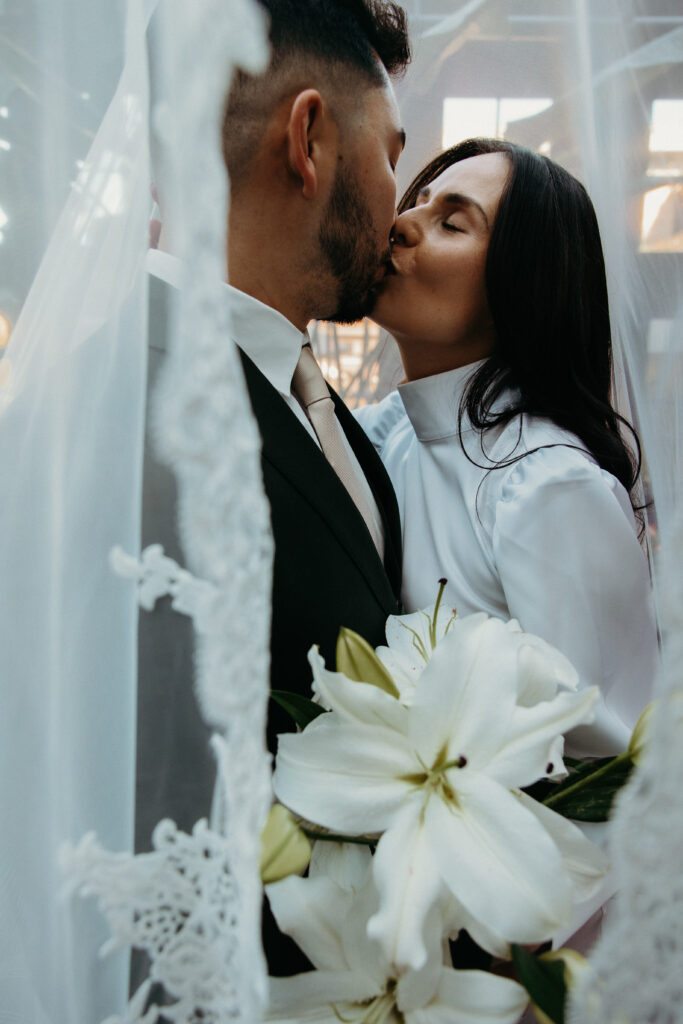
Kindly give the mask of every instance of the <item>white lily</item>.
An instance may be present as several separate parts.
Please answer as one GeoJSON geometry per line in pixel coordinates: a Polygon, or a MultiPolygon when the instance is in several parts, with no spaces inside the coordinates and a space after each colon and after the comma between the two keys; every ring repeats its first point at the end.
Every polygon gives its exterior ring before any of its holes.
{"type": "Polygon", "coordinates": [[[482,946],[501,956],[508,942],[533,943],[544,941],[569,920],[574,901],[596,886],[606,870],[605,856],[573,826],[545,807],[539,811],[518,792],[546,775],[563,773],[561,734],[592,718],[598,688],[574,693],[559,685],[566,672],[566,660],[546,644],[533,641],[500,621],[478,614],[453,622],[422,670],[410,708],[377,687],[355,683],[341,674],[328,672],[315,648],[309,653],[316,689],[331,712],[318,718],[301,733],[281,736],[273,785],[278,798],[300,815],[336,832],[357,835],[381,835],[374,859],[374,875],[380,898],[379,910],[368,922],[369,934],[381,941],[386,956],[397,969],[421,970],[428,956],[425,932],[427,918],[450,891],[457,924],[468,929],[482,946]],[[543,698],[531,704],[533,693],[543,698]]]}
{"type": "Polygon", "coordinates": [[[435,922],[428,961],[421,972],[396,972],[383,953],[380,945],[367,937],[367,920],[377,907],[378,896],[373,884],[369,851],[354,850],[352,862],[339,857],[332,873],[343,885],[315,869],[320,862],[314,855],[310,879],[289,878],[267,889],[269,900],[280,928],[294,938],[318,970],[288,978],[270,979],[270,1003],[266,1021],[284,1024],[300,1024],[305,1021],[320,1024],[336,1024],[340,1021],[366,1024],[515,1024],[528,1001],[524,990],[515,982],[479,971],[457,971],[442,963],[439,922],[435,922]],[[348,862],[340,869],[339,860],[348,862]]]}
{"type": "Polygon", "coordinates": [[[444,638],[456,620],[457,609],[442,604],[443,594],[447,580],[441,579],[434,610],[423,609],[416,612],[388,618],[385,629],[387,645],[376,648],[376,654],[392,676],[399,692],[401,701],[406,704],[412,703],[416,684],[439,641],[444,638]]]}
{"type": "MultiPolygon", "coordinates": [[[[428,664],[437,645],[448,633],[456,621],[457,609],[441,604],[447,580],[439,580],[440,586],[433,610],[423,609],[413,613],[388,618],[385,631],[388,645],[376,648],[377,656],[392,676],[402,702],[408,705],[412,702],[417,681],[428,664]]],[[[559,686],[576,690],[578,683],[578,674],[566,657],[537,636],[524,633],[517,619],[511,619],[504,624],[516,642],[520,664],[519,681],[523,688],[518,697],[518,703],[530,705],[554,697],[559,686]]],[[[478,613],[478,619],[483,622],[488,617],[483,613],[478,613]]]]}

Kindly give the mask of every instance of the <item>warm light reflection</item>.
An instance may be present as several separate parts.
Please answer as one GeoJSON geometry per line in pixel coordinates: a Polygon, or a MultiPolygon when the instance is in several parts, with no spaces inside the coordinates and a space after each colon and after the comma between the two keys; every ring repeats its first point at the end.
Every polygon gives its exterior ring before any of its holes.
{"type": "Polygon", "coordinates": [[[653,188],[644,194],[642,210],[640,252],[683,252],[683,185],[676,183],[653,188]]]}
{"type": "Polygon", "coordinates": [[[11,332],[11,325],[7,316],[0,312],[0,349],[6,348],[11,332]]]}

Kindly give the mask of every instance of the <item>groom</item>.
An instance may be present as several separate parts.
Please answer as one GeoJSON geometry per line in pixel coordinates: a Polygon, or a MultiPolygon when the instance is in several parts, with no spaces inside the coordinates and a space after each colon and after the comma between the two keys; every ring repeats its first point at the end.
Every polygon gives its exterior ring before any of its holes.
{"type": "MultiPolygon", "coordinates": [[[[331,665],[339,627],[352,627],[375,645],[383,642],[386,617],[397,610],[401,573],[401,542],[397,506],[391,486],[376,453],[340,399],[333,398],[340,451],[333,455],[337,473],[326,456],[329,442],[313,408],[308,412],[300,359],[311,319],[355,322],[370,310],[374,286],[383,278],[396,202],[395,167],[405,142],[388,74],[404,69],[409,53],[403,13],[393,2],[264,0],[271,17],[272,62],[266,74],[257,78],[239,74],[232,87],[223,124],[223,150],[231,181],[228,263],[235,327],[251,402],[263,438],[262,465],[275,542],[271,647],[271,687],[309,693],[310,671],[305,655],[314,641],[331,665]]],[[[291,724],[271,701],[268,740],[291,724]]]]}
{"type": "MultiPolygon", "coordinates": [[[[405,142],[389,77],[403,71],[410,57],[404,13],[388,0],[260,0],[270,13],[271,63],[263,76],[237,75],[231,89],[223,123],[223,150],[231,181],[228,264],[234,339],[239,348],[250,398],[262,438],[262,467],[275,544],[271,644],[271,687],[310,695],[311,676],[306,653],[314,642],[332,666],[339,627],[350,626],[375,646],[383,642],[386,617],[399,610],[401,574],[401,532],[395,496],[380,460],[342,401],[321,391],[320,374],[307,346],[306,325],[314,318],[351,322],[366,314],[383,273],[396,206],[395,166],[405,142]]],[[[200,718],[193,697],[190,630],[163,602],[140,619],[137,848],[146,847],[157,804],[184,829],[209,812],[214,771],[208,750],[208,733],[200,718]],[[207,775],[206,803],[197,807],[197,772],[207,775]]],[[[149,449],[144,469],[143,544],[163,542],[168,554],[181,560],[174,523],[165,510],[175,507],[173,478],[149,449]]],[[[150,315],[156,328],[168,311],[174,270],[171,256],[151,252],[150,315]]],[[[303,968],[296,949],[280,938],[265,942],[272,974],[292,973],[303,968]]],[[[271,751],[278,733],[293,728],[288,716],[271,700],[267,730],[271,751]]],[[[165,356],[151,339],[150,381],[165,356]]]]}

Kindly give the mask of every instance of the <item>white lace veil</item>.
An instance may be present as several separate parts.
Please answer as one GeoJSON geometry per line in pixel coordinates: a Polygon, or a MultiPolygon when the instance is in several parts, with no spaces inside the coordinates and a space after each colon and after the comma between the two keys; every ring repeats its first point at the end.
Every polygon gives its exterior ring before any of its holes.
{"type": "MultiPolygon", "coordinates": [[[[248,0],[162,0],[155,31],[153,129],[170,154],[164,171],[176,245],[188,268],[185,300],[170,318],[168,363],[152,418],[147,408],[148,277],[145,266],[150,200],[147,22],[152,2],[4,0],[0,5],[0,310],[14,327],[0,364],[0,571],[3,585],[0,612],[0,1024],[91,1024],[107,1019],[142,1021],[147,988],[128,1009],[129,942],[141,942],[141,920],[186,942],[165,944],[154,968],[175,993],[174,1020],[190,1022],[198,986],[238,1020],[257,1020],[263,997],[263,969],[258,952],[257,835],[269,798],[262,736],[266,686],[270,541],[258,470],[257,439],[234,354],[223,342],[228,314],[221,287],[225,188],[215,127],[230,68],[237,59],[254,68],[264,59],[262,26],[248,0]],[[135,806],[146,801],[152,822],[169,814],[152,779],[146,789],[136,777],[138,597],[142,595],[193,613],[198,637],[197,695],[227,788],[219,791],[209,830],[184,837],[168,826],[157,833],[157,855],[133,862],[135,806]],[[139,562],[145,423],[151,420],[178,477],[183,572],[153,554],[139,562]],[[178,872],[201,862],[208,903],[200,915],[178,872]],[[66,877],[101,900],[61,897],[66,877]],[[101,958],[98,951],[111,934],[121,948],[101,958]],[[240,914],[221,930],[220,912],[240,906],[240,914]]],[[[683,17],[678,0],[554,0],[409,0],[415,62],[398,90],[409,141],[400,168],[400,188],[447,140],[496,132],[549,153],[584,179],[598,209],[609,272],[619,406],[636,420],[647,458],[648,537],[659,563],[682,578],[683,542],[673,523],[682,480],[683,312],[683,17]]],[[[652,832],[660,849],[618,864],[627,895],[596,960],[609,998],[595,1014],[595,988],[577,996],[577,1021],[616,1019],[628,1006],[626,982],[650,1000],[636,1019],[666,1020],[668,988],[649,982],[664,931],[673,958],[680,940],[681,875],[675,855],[683,820],[680,785],[645,803],[655,781],[680,777],[680,745],[665,731],[639,783],[642,803],[621,803],[621,842],[652,832]],[[643,917],[642,906],[662,906],[659,861],[676,873],[665,892],[668,917],[643,917]],[[635,932],[652,956],[639,958],[624,937],[635,932]]],[[[364,399],[378,384],[375,355],[384,345],[378,385],[392,378],[392,349],[368,329],[352,342],[321,327],[317,344],[346,389],[364,399]]],[[[657,594],[673,652],[683,630],[680,589],[657,594]]],[[[156,780],[174,777],[174,753],[158,745],[156,780]]],[[[187,683],[170,666],[169,694],[187,683]]]]}
{"type": "MultiPolygon", "coordinates": [[[[3,496],[0,550],[3,584],[0,642],[3,668],[0,725],[2,852],[0,862],[0,1021],[91,1023],[109,1018],[142,1019],[147,985],[126,1011],[131,943],[149,949],[155,977],[175,1000],[173,1020],[188,1022],[217,1009],[243,1021],[257,1018],[264,994],[259,921],[258,838],[270,798],[264,733],[267,668],[271,543],[258,463],[258,441],[235,352],[225,342],[229,312],[222,292],[226,185],[216,127],[234,62],[256,70],[267,56],[263,20],[248,2],[185,4],[167,1],[155,27],[157,135],[166,151],[166,189],[177,248],[189,268],[183,299],[169,328],[169,354],[157,410],[146,418],[148,280],[145,265],[150,213],[148,25],[156,0],[135,0],[111,12],[108,1],[46,10],[40,4],[4,11],[7,35],[0,37],[10,73],[1,113],[12,136],[3,155],[15,159],[17,182],[2,195],[5,249],[28,262],[41,254],[20,216],[32,202],[16,188],[33,147],[49,190],[37,189],[33,201],[46,206],[39,233],[50,239],[2,360],[0,475],[3,496]],[[169,824],[156,835],[157,853],[132,861],[136,788],[138,578],[145,577],[140,599],[171,594],[178,611],[194,616],[197,632],[197,695],[210,730],[221,779],[212,827],[183,838],[169,824]],[[158,559],[154,571],[138,568],[145,419],[156,419],[166,457],[177,468],[181,533],[187,558],[202,583],[158,559]],[[68,62],[93,45],[121,78],[91,145],[92,126],[80,120],[81,106],[101,72],[96,62],[74,70],[68,62]],[[66,880],[99,897],[100,903],[65,898],[66,880]],[[35,119],[22,125],[14,120],[28,100],[35,119]],[[55,225],[50,199],[69,197],[55,225]],[[187,71],[185,48],[201,56],[187,71]],[[111,931],[110,956],[98,955],[111,931]],[[37,23],[37,38],[23,39],[37,23]]],[[[136,794],[153,823],[168,815],[153,783],[136,794]]],[[[98,100],[104,112],[116,81],[112,73],[98,100]]],[[[168,700],[179,687],[192,688],[192,680],[168,678],[168,700]]],[[[10,297],[19,306],[24,280],[10,297]]],[[[159,758],[160,778],[172,768],[159,758]]]]}

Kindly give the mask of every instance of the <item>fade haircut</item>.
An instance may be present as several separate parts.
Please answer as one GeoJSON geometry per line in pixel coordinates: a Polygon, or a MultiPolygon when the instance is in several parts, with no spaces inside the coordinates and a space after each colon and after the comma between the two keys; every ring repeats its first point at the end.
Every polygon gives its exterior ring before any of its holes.
{"type": "Polygon", "coordinates": [[[336,120],[342,129],[346,111],[358,108],[358,87],[381,87],[388,76],[398,76],[404,72],[411,58],[405,12],[398,4],[387,0],[258,0],[270,17],[271,59],[267,70],[257,77],[239,71],[233,80],[224,114],[222,129],[223,154],[234,190],[244,180],[268,119],[282,100],[310,86],[324,91],[336,120]]]}

